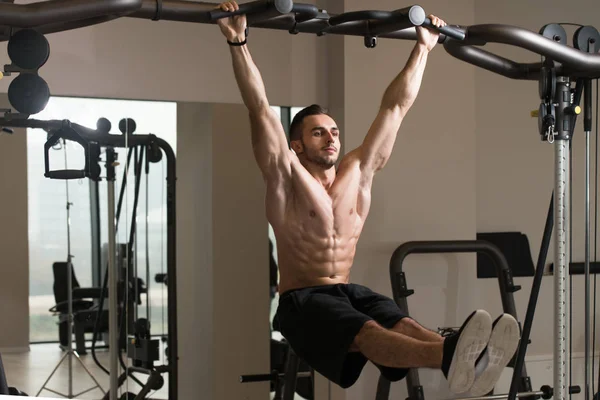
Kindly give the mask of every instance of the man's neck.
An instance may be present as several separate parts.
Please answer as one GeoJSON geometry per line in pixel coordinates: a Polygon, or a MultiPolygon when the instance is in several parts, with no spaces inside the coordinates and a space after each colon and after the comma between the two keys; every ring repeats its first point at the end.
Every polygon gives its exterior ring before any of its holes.
{"type": "Polygon", "coordinates": [[[328,191],[335,181],[336,175],[336,170],[334,165],[330,168],[326,169],[324,167],[311,163],[305,163],[304,166],[313,177],[328,191]]]}

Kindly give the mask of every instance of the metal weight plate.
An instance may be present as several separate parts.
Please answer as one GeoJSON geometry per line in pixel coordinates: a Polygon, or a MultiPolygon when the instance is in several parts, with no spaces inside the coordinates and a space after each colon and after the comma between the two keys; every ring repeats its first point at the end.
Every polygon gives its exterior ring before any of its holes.
{"type": "Polygon", "coordinates": [[[573,41],[574,47],[580,50],[585,52],[589,52],[591,46],[593,49],[593,53],[597,53],[600,48],[600,34],[597,29],[591,26],[585,26],[577,29],[573,37],[573,41]]]}
{"type": "Polygon", "coordinates": [[[111,123],[107,118],[102,117],[98,119],[96,126],[97,126],[97,130],[101,131],[103,133],[109,133],[112,128],[112,124],[111,123]]]}
{"type": "Polygon", "coordinates": [[[123,134],[127,133],[128,134],[133,134],[135,131],[137,126],[134,120],[130,118],[124,118],[119,121],[119,129],[123,134]]]}
{"type": "Polygon", "coordinates": [[[49,87],[44,79],[35,74],[22,73],[11,82],[8,89],[8,96],[10,103],[18,112],[30,115],[38,113],[44,109],[49,101],[50,95],[49,87]]]}
{"type": "Polygon", "coordinates": [[[36,70],[45,64],[48,59],[50,52],[49,44],[46,38],[40,33],[32,29],[24,29],[18,31],[10,38],[7,49],[10,58],[14,65],[23,69],[36,70]]]}
{"type": "Polygon", "coordinates": [[[545,37],[550,39],[558,43],[563,44],[567,44],[567,35],[565,29],[561,26],[557,24],[548,24],[540,29],[539,33],[545,37]]]}

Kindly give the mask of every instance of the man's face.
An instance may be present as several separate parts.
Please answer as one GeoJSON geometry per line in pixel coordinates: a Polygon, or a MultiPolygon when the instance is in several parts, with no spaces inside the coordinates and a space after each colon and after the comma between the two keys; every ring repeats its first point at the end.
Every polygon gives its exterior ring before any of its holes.
{"type": "Polygon", "coordinates": [[[301,142],[303,154],[306,160],[328,169],[334,166],[339,156],[340,144],[339,131],[335,122],[332,118],[327,115],[322,114],[318,115],[313,115],[306,117],[303,121],[303,129],[301,142]]]}

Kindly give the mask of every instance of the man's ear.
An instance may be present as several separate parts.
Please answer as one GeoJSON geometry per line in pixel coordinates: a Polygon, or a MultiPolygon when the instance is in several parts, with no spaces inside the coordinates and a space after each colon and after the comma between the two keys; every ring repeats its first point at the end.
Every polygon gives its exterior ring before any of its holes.
{"type": "Polygon", "coordinates": [[[300,154],[304,151],[302,143],[300,140],[295,140],[290,142],[290,145],[292,149],[296,154],[300,154]]]}

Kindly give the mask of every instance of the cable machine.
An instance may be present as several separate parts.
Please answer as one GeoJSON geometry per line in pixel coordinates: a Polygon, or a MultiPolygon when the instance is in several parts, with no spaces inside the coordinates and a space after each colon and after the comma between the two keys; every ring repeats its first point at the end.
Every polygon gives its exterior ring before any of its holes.
{"type": "MultiPolygon", "coordinates": [[[[176,224],[175,157],[171,147],[166,141],[153,135],[133,135],[133,129],[127,128],[120,135],[110,134],[110,123],[105,119],[100,119],[96,131],[68,121],[1,118],[0,122],[3,126],[37,128],[47,131],[50,136],[45,146],[45,177],[64,180],[88,178],[99,182],[101,169],[100,164],[101,147],[105,149],[104,166],[106,170],[107,193],[108,249],[108,261],[103,289],[105,293],[108,288],[108,295],[101,295],[99,309],[102,311],[104,298],[108,297],[109,327],[110,391],[106,393],[104,398],[117,398],[116,391],[129,376],[142,386],[142,390],[132,398],[143,400],[150,391],[161,387],[163,383],[162,374],[168,374],[170,399],[177,399],[177,320],[176,297],[176,224]],[[165,155],[167,167],[166,187],[167,231],[167,261],[168,297],[167,301],[168,315],[168,364],[155,366],[153,362],[158,359],[158,347],[157,340],[152,340],[147,319],[136,319],[133,329],[128,330],[126,318],[127,313],[132,311],[127,300],[129,281],[117,262],[117,253],[128,262],[133,259],[121,253],[131,252],[131,245],[125,246],[126,251],[118,253],[116,241],[116,222],[119,218],[123,195],[121,192],[117,213],[115,205],[115,182],[117,161],[114,148],[140,149],[142,155],[146,153],[146,162],[157,162],[165,155]],[[60,140],[68,140],[78,143],[83,149],[85,156],[85,164],[82,170],[65,169],[61,170],[49,170],[49,150],[60,140]],[[133,360],[133,366],[127,367],[121,357],[121,341],[124,332],[132,332],[126,340],[127,356],[133,360]],[[133,372],[149,375],[145,384],[133,376],[133,372]],[[125,282],[125,287],[118,287],[119,278],[125,282]],[[118,377],[119,363],[125,372],[118,377]]],[[[136,169],[139,182],[143,157],[140,157],[136,169]]],[[[125,120],[128,127],[133,125],[133,120],[125,120]]],[[[133,239],[135,229],[132,224],[131,239],[133,239]]],[[[74,397],[70,386],[68,398],[74,397]]],[[[135,203],[140,192],[138,183],[136,197],[135,203]]],[[[92,347],[95,360],[105,371],[96,358],[92,347]]]]}
{"type": "Polygon", "coordinates": [[[554,367],[554,397],[560,400],[567,398],[570,380],[568,366],[570,353],[567,344],[569,339],[568,322],[569,287],[567,283],[570,255],[570,208],[569,193],[570,149],[577,117],[581,113],[580,100],[584,92],[584,129],[586,136],[586,169],[585,184],[586,190],[585,269],[585,380],[584,391],[586,400],[593,397],[591,386],[592,361],[590,354],[591,335],[589,235],[589,138],[592,127],[591,80],[600,77],[600,57],[597,53],[600,36],[595,28],[589,26],[581,27],[574,34],[572,47],[568,46],[566,31],[559,24],[547,24],[537,33],[518,27],[503,25],[476,25],[465,28],[466,38],[463,42],[447,41],[444,46],[448,53],[461,60],[512,79],[537,80],[541,103],[537,113],[539,133],[543,141],[555,147],[554,188],[551,198],[541,246],[509,395],[510,400],[516,399],[519,373],[523,365],[553,229],[555,250],[554,265],[555,284],[554,367]],[[525,64],[515,62],[479,48],[488,43],[504,43],[529,50],[543,57],[543,62],[525,64]]]}

